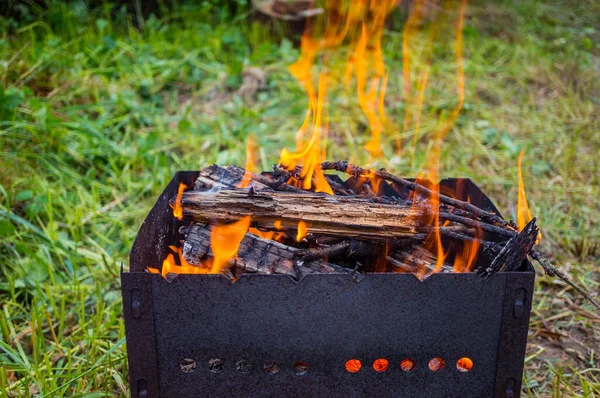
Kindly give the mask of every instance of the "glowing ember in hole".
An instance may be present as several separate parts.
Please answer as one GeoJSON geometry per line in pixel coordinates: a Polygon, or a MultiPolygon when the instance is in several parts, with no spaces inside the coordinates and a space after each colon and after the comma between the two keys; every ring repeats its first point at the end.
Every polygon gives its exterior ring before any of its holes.
{"type": "Polygon", "coordinates": [[[402,360],[402,361],[400,365],[401,369],[406,372],[410,372],[414,370],[416,366],[416,362],[414,359],[409,358],[402,360]]]}
{"type": "Polygon", "coordinates": [[[384,372],[388,369],[389,363],[388,359],[380,358],[376,360],[375,360],[373,364],[373,369],[377,372],[382,373],[380,372],[384,372]]]}
{"type": "Polygon", "coordinates": [[[469,358],[468,357],[464,357],[460,359],[459,359],[456,364],[457,368],[460,372],[468,372],[472,369],[473,365],[473,361],[469,358]]]}
{"type": "Polygon", "coordinates": [[[361,369],[362,365],[360,360],[356,359],[351,359],[346,362],[345,367],[347,371],[351,373],[355,373],[359,371],[361,369]]]}
{"type": "Polygon", "coordinates": [[[436,372],[440,371],[445,368],[445,363],[443,359],[439,357],[435,357],[430,360],[428,366],[431,371],[436,372]]]}

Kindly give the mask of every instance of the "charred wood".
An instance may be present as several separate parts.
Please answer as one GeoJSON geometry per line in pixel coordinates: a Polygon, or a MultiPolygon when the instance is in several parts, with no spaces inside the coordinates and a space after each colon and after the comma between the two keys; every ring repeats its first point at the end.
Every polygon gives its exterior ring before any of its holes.
{"type": "Polygon", "coordinates": [[[538,237],[539,231],[535,223],[536,219],[534,218],[524,227],[522,231],[508,241],[500,251],[489,266],[480,272],[483,277],[488,278],[501,271],[508,272],[517,270],[525,259],[532,249],[538,237]]]}
{"type": "Polygon", "coordinates": [[[387,181],[392,182],[423,195],[430,197],[438,194],[440,202],[457,208],[465,210],[475,215],[479,218],[487,221],[493,224],[498,224],[510,229],[510,222],[503,219],[496,214],[484,210],[467,202],[452,198],[442,194],[436,193],[422,185],[393,175],[388,172],[384,169],[374,170],[364,169],[358,166],[349,163],[345,161],[337,161],[335,162],[325,162],[320,165],[323,170],[334,170],[346,173],[358,177],[366,177],[371,178],[375,176],[387,181]]]}
{"type": "Polygon", "coordinates": [[[396,272],[413,273],[418,275],[421,274],[425,277],[433,273],[439,272],[444,273],[451,273],[453,268],[445,263],[438,269],[436,256],[420,246],[416,246],[409,250],[404,250],[391,253],[387,258],[391,271],[396,272]]]}
{"type": "MultiPolygon", "coordinates": [[[[302,259],[298,256],[299,250],[281,243],[261,238],[247,232],[238,249],[237,257],[230,260],[228,268],[236,275],[243,273],[278,274],[283,274],[298,278],[306,274],[317,272],[324,273],[347,272],[346,270],[333,264],[327,263],[319,259],[308,261],[302,259]]],[[[182,255],[185,261],[191,265],[201,267],[211,260],[213,256],[210,246],[210,227],[204,224],[195,223],[188,229],[183,246],[182,255]]]]}
{"type": "MultiPolygon", "coordinates": [[[[239,167],[231,165],[225,166],[212,165],[201,170],[200,174],[195,183],[194,190],[200,191],[215,188],[221,189],[238,187],[246,174],[245,170],[239,167]]],[[[283,191],[299,192],[304,190],[282,182],[275,179],[256,173],[249,173],[246,177],[250,177],[251,181],[246,188],[252,188],[255,190],[261,190],[267,188],[283,191]]]]}

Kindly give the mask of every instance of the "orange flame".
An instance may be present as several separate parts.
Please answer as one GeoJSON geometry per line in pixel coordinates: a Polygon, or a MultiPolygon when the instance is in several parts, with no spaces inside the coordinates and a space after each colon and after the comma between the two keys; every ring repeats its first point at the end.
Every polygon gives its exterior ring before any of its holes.
{"type": "Polygon", "coordinates": [[[240,182],[237,187],[240,188],[245,188],[249,185],[252,180],[252,174],[254,170],[255,158],[255,154],[257,147],[256,139],[252,136],[249,136],[247,140],[246,147],[246,163],[244,176],[240,182]]]}
{"type": "MultiPolygon", "coordinates": [[[[517,224],[520,232],[527,224],[533,218],[528,205],[522,174],[522,160],[525,153],[525,149],[523,149],[520,154],[518,160],[518,191],[517,214],[517,224]]],[[[538,243],[542,238],[542,233],[539,231],[538,236],[536,243],[538,243]]]]}
{"type": "Polygon", "coordinates": [[[246,216],[235,222],[229,224],[213,225],[211,228],[211,247],[214,257],[211,272],[212,274],[220,273],[229,260],[236,255],[241,242],[249,228],[251,218],[250,216],[246,216]]]}
{"type": "Polygon", "coordinates": [[[331,67],[329,53],[323,59],[323,67],[318,76],[318,89],[313,86],[313,68],[316,60],[323,51],[340,46],[348,36],[351,40],[348,60],[345,70],[345,80],[347,85],[353,73],[356,78],[358,102],[371,128],[371,138],[365,147],[374,158],[383,155],[381,147],[381,134],[386,121],[384,109],[384,99],[387,81],[381,46],[381,38],[387,16],[395,4],[396,0],[379,0],[344,2],[337,0],[325,0],[326,12],[316,20],[315,25],[309,22],[301,40],[301,57],[289,67],[291,73],[301,84],[307,93],[308,101],[307,115],[296,135],[296,151],[283,150],[280,157],[280,163],[289,170],[293,170],[297,165],[302,165],[301,182],[291,181],[306,189],[314,188],[318,192],[333,193],[318,164],[325,158],[328,128],[326,113],[327,93],[331,84],[340,68],[331,67]],[[308,132],[308,140],[303,139],[308,132]]]}
{"type": "Polygon", "coordinates": [[[161,274],[165,279],[168,274],[206,274],[210,273],[209,269],[190,265],[182,256],[182,249],[174,246],[169,246],[170,249],[177,254],[179,259],[180,265],[177,264],[174,256],[171,252],[167,256],[163,261],[162,268],[160,271],[155,268],[147,267],[148,271],[154,274],[161,274]]]}
{"type": "MultiPolygon", "coordinates": [[[[252,227],[247,231],[261,238],[270,240],[281,241],[284,235],[282,232],[270,231],[262,231],[256,228],[252,227]]],[[[282,224],[281,220],[276,220],[274,223],[274,227],[277,231],[282,229],[282,224]]]]}
{"type": "Polygon", "coordinates": [[[308,229],[306,222],[305,222],[302,220],[300,220],[298,224],[297,231],[296,241],[299,242],[307,235],[308,229]]]}
{"type": "MultiPolygon", "coordinates": [[[[280,162],[287,170],[292,170],[298,165],[303,165],[301,176],[301,187],[307,190],[311,189],[314,181],[314,187],[316,192],[324,192],[333,195],[333,191],[327,181],[320,167],[320,163],[324,161],[323,152],[323,134],[326,134],[326,128],[322,120],[323,107],[325,98],[327,75],[322,73],[319,79],[319,92],[316,105],[315,116],[312,126],[308,142],[304,149],[297,148],[297,152],[294,153],[285,148],[281,151],[280,162]]],[[[309,110],[309,117],[311,113],[309,110]]]]}
{"type": "MultiPolygon", "coordinates": [[[[428,198],[432,211],[426,222],[432,226],[432,231],[427,238],[425,242],[425,247],[431,252],[436,253],[437,259],[435,268],[431,273],[436,273],[441,271],[448,253],[445,252],[442,244],[441,233],[439,227],[439,207],[440,203],[439,198],[439,169],[442,144],[443,140],[454,124],[459,115],[463,105],[465,96],[464,89],[463,44],[462,35],[466,5],[466,0],[462,0],[461,4],[456,32],[457,84],[457,91],[459,99],[457,106],[453,109],[451,113],[439,123],[434,136],[431,150],[427,157],[427,171],[419,174],[416,182],[427,187],[432,191],[432,195],[428,198]]],[[[469,252],[465,255],[467,258],[464,264],[459,265],[461,269],[468,264],[472,256],[476,256],[476,252],[473,247],[469,247],[469,252]]],[[[421,90],[425,89],[429,68],[428,68],[421,84],[421,90]]],[[[424,277],[425,270],[423,269],[418,274],[419,279],[424,277]]],[[[420,103],[422,103],[422,98],[419,99],[420,103]]]]}
{"type": "Polygon", "coordinates": [[[477,225],[474,239],[471,241],[464,241],[461,250],[456,254],[453,266],[453,272],[461,273],[465,272],[469,272],[473,270],[476,261],[479,253],[480,243],[479,239],[483,238],[483,231],[481,227],[477,225]]]}
{"type": "Polygon", "coordinates": [[[174,205],[170,205],[173,210],[173,216],[178,219],[181,220],[183,217],[183,210],[181,205],[181,201],[184,190],[188,188],[186,184],[180,182],[178,189],[178,191],[174,205]]]}

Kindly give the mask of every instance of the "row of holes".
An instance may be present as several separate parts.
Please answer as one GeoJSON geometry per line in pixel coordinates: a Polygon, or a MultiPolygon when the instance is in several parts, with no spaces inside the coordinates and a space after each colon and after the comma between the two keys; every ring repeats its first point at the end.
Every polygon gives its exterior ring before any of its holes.
{"type": "MultiPolygon", "coordinates": [[[[461,372],[467,372],[471,370],[473,366],[473,361],[467,357],[459,359],[456,363],[457,369],[461,372]]],[[[445,368],[445,361],[439,357],[435,357],[429,361],[428,366],[431,371],[438,372],[445,368]]],[[[220,359],[217,358],[209,360],[208,365],[209,370],[215,373],[223,372],[224,366],[224,361],[220,359]]],[[[375,371],[380,373],[386,371],[389,367],[389,361],[384,358],[379,358],[373,362],[372,366],[375,371]]],[[[190,358],[182,360],[180,364],[181,370],[185,373],[190,373],[194,371],[196,367],[196,362],[190,358]]],[[[355,373],[361,370],[362,364],[360,360],[356,359],[351,359],[346,362],[345,367],[348,372],[355,373]]],[[[415,360],[411,358],[406,358],[401,362],[400,367],[404,372],[411,372],[416,369],[417,364],[415,360]]],[[[292,366],[295,373],[300,376],[305,375],[308,370],[308,366],[306,362],[295,362],[292,366]]],[[[278,373],[280,369],[276,362],[272,361],[266,361],[263,366],[263,370],[269,374],[274,374],[278,373]]],[[[242,373],[249,373],[253,367],[247,360],[239,360],[236,364],[236,369],[242,373]]]]}
{"type": "MultiPolygon", "coordinates": [[[[467,357],[463,357],[456,362],[456,367],[459,372],[469,372],[473,366],[473,361],[467,357]]],[[[438,372],[445,368],[445,361],[440,357],[435,357],[430,360],[428,364],[429,369],[434,372],[438,372]]],[[[389,366],[389,361],[384,358],[379,358],[373,362],[372,368],[377,372],[385,372],[389,366]]],[[[345,366],[347,371],[351,373],[355,373],[361,370],[362,364],[360,360],[356,359],[351,359],[347,361],[345,366]]],[[[401,361],[400,366],[401,369],[406,372],[411,372],[416,369],[417,364],[415,359],[407,358],[401,361]]]]}

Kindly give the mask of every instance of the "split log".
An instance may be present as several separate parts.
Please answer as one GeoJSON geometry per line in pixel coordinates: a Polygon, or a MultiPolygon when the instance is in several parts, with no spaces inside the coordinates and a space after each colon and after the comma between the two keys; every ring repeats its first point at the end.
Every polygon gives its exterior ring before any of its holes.
{"type": "MultiPolygon", "coordinates": [[[[228,267],[238,276],[242,273],[283,274],[299,279],[304,275],[317,272],[324,273],[349,272],[345,269],[318,259],[310,261],[305,261],[298,256],[299,250],[275,241],[264,239],[247,232],[238,249],[237,256],[229,261],[228,267]]],[[[195,223],[187,231],[181,256],[192,266],[201,266],[213,257],[210,247],[210,227],[204,224],[195,223]]]]}
{"type": "Polygon", "coordinates": [[[273,229],[274,221],[280,221],[284,230],[296,229],[300,220],[308,225],[308,231],[314,234],[378,240],[384,240],[400,237],[413,237],[417,232],[418,220],[424,213],[421,208],[406,204],[389,205],[389,204],[374,203],[367,198],[346,196],[339,197],[305,191],[296,193],[265,190],[257,192],[243,189],[223,189],[223,190],[203,192],[196,191],[184,192],[181,202],[184,217],[199,222],[207,223],[216,221],[225,223],[238,220],[248,215],[252,216],[251,224],[262,229],[273,229]]]}
{"type": "MultiPolygon", "coordinates": [[[[246,172],[244,169],[233,165],[225,166],[212,165],[201,170],[199,176],[195,182],[194,189],[200,191],[212,188],[222,189],[227,188],[234,188],[239,186],[246,172]]],[[[251,181],[246,188],[252,188],[255,190],[261,190],[268,187],[275,190],[297,192],[304,190],[257,173],[248,173],[251,181]]]]}
{"type": "Polygon", "coordinates": [[[473,214],[479,218],[494,224],[498,224],[514,231],[513,225],[496,214],[484,210],[467,202],[449,197],[440,193],[436,193],[422,185],[393,175],[389,173],[384,169],[372,170],[362,168],[344,161],[338,161],[336,162],[323,162],[321,165],[322,170],[334,170],[342,172],[358,177],[366,177],[371,178],[374,176],[399,185],[423,195],[427,197],[438,196],[441,203],[461,209],[473,214]]]}
{"type": "Polygon", "coordinates": [[[389,267],[392,272],[401,272],[406,273],[421,274],[426,277],[435,272],[447,273],[451,273],[453,270],[452,266],[444,263],[441,267],[439,271],[436,271],[437,265],[437,257],[421,246],[416,246],[411,249],[399,251],[392,253],[387,257],[390,267],[389,267]]]}
{"type": "Polygon", "coordinates": [[[509,240],[500,251],[489,266],[481,271],[482,276],[489,278],[500,271],[507,272],[514,271],[518,269],[527,256],[531,251],[538,237],[539,231],[536,225],[536,218],[533,218],[523,229],[520,233],[509,240]]]}

